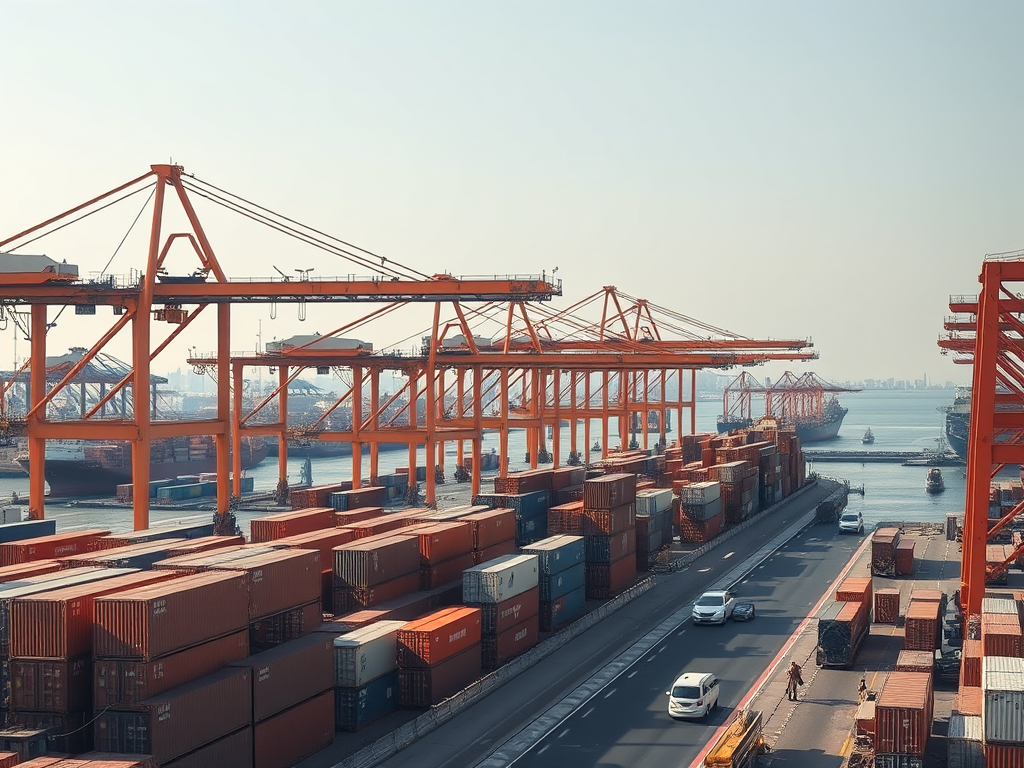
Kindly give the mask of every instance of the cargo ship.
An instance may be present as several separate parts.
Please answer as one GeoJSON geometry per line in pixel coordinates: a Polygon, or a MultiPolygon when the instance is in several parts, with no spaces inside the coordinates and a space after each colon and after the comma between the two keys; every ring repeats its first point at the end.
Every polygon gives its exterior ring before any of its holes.
{"type": "MultiPolygon", "coordinates": [[[[288,457],[297,459],[306,458],[323,458],[350,457],[352,453],[352,443],[347,441],[327,441],[300,439],[288,440],[288,457]]],[[[396,442],[383,442],[378,444],[379,451],[391,451],[408,449],[408,444],[396,442]]],[[[277,436],[267,436],[265,440],[270,456],[278,456],[279,452],[277,436]]],[[[368,456],[370,449],[370,443],[363,443],[362,453],[368,456]]]]}
{"type": "Polygon", "coordinates": [[[966,460],[970,419],[971,397],[971,387],[957,387],[953,404],[946,407],[945,428],[946,439],[949,446],[959,457],[966,460]]]}
{"type": "Polygon", "coordinates": [[[718,433],[726,433],[736,429],[748,428],[754,422],[753,401],[756,396],[763,402],[765,415],[778,417],[782,422],[794,425],[802,443],[819,442],[836,438],[848,410],[839,403],[836,393],[860,391],[831,384],[810,372],[798,377],[788,371],[773,385],[762,385],[748,373],[744,372],[725,388],[723,399],[723,414],[717,418],[718,433]]]}
{"type": "MultiPolygon", "coordinates": [[[[49,486],[51,497],[103,495],[115,496],[117,485],[133,483],[132,470],[131,442],[122,441],[52,440],[46,445],[45,479],[49,486]]],[[[151,440],[150,480],[158,480],[218,471],[214,436],[202,436],[151,440]]],[[[242,437],[242,470],[258,465],[268,456],[268,447],[262,437],[242,437]]],[[[22,453],[17,460],[24,471],[28,473],[28,455],[22,453]]]]}

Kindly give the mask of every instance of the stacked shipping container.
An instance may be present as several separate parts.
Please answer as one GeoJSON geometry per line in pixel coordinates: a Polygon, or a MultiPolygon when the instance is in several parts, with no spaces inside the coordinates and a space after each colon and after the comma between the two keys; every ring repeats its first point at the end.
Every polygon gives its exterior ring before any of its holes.
{"type": "Polygon", "coordinates": [[[439,610],[407,624],[398,631],[398,681],[400,706],[427,707],[438,703],[465,687],[479,675],[481,668],[481,610],[473,607],[453,607],[439,610]]]}
{"type": "Polygon", "coordinates": [[[632,585],[636,577],[636,535],[635,526],[636,474],[619,473],[588,479],[583,486],[583,500],[582,527],[586,542],[586,598],[591,599],[605,599],[613,597],[632,585]]]}
{"type": "Polygon", "coordinates": [[[586,550],[584,536],[556,535],[524,549],[524,553],[537,555],[539,567],[539,625],[541,630],[551,631],[572,621],[582,614],[586,598],[586,550]]]}

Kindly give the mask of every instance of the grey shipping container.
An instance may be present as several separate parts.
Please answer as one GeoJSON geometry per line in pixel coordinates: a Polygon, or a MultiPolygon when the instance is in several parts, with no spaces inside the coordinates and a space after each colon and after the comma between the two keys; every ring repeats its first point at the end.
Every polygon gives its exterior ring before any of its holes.
{"type": "Polygon", "coordinates": [[[539,585],[538,559],[536,555],[507,555],[466,570],[463,574],[463,601],[469,603],[498,603],[539,585]]]}
{"type": "Polygon", "coordinates": [[[335,672],[334,685],[341,687],[359,687],[370,681],[396,670],[398,666],[397,638],[398,632],[407,622],[403,620],[381,621],[345,634],[333,640],[335,672]]]}
{"type": "Polygon", "coordinates": [[[522,549],[524,554],[536,554],[538,558],[538,566],[541,574],[549,575],[558,573],[578,563],[583,563],[585,559],[585,542],[583,536],[557,535],[536,542],[522,549]]]}
{"type": "Polygon", "coordinates": [[[964,715],[954,712],[949,718],[947,741],[947,768],[985,768],[985,760],[984,749],[982,741],[984,729],[981,717],[964,715]]]}
{"type": "Polygon", "coordinates": [[[1024,744],[1024,662],[1024,658],[1014,657],[984,656],[982,660],[982,688],[983,692],[982,711],[985,742],[1008,744],[1024,744]]]}

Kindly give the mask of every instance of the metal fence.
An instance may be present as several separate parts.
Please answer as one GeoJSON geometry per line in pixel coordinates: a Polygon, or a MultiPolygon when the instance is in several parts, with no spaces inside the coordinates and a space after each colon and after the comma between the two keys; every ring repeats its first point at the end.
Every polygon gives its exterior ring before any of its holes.
{"type": "Polygon", "coordinates": [[[645,579],[571,624],[543,642],[472,684],[456,695],[433,707],[428,711],[340,762],[333,768],[372,768],[443,724],[473,704],[556,651],[634,599],[651,589],[655,584],[654,576],[645,579]]]}

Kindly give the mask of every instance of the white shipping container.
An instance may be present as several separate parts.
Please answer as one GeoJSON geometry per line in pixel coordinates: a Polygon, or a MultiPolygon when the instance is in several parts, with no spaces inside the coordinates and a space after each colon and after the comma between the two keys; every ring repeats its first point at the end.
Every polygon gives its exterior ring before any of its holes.
{"type": "Polygon", "coordinates": [[[689,504],[706,505],[721,498],[721,487],[719,481],[706,481],[684,486],[680,490],[680,497],[682,502],[689,504]]]}
{"type": "Polygon", "coordinates": [[[954,712],[950,717],[948,725],[947,746],[947,768],[985,768],[984,748],[982,741],[984,731],[981,717],[964,715],[954,712]]]}
{"type": "Polygon", "coordinates": [[[1024,658],[1011,657],[987,656],[982,658],[982,686],[983,690],[982,715],[984,726],[984,740],[988,742],[1008,744],[1024,744],[1024,658]]]}
{"type": "Polygon", "coordinates": [[[998,598],[983,598],[982,605],[982,614],[1006,614],[1020,617],[1016,601],[1012,599],[998,598]]]}
{"type": "Polygon", "coordinates": [[[649,516],[671,509],[673,497],[673,491],[669,488],[664,489],[652,489],[637,491],[636,496],[636,512],[638,515],[649,516]]]}
{"type": "Polygon", "coordinates": [[[335,687],[358,687],[398,669],[397,638],[398,631],[408,623],[404,621],[379,621],[337,637],[334,641],[335,667],[335,687]]]}
{"type": "Polygon", "coordinates": [[[506,555],[473,567],[463,572],[463,603],[500,603],[539,585],[539,565],[537,555],[506,555]]]}

